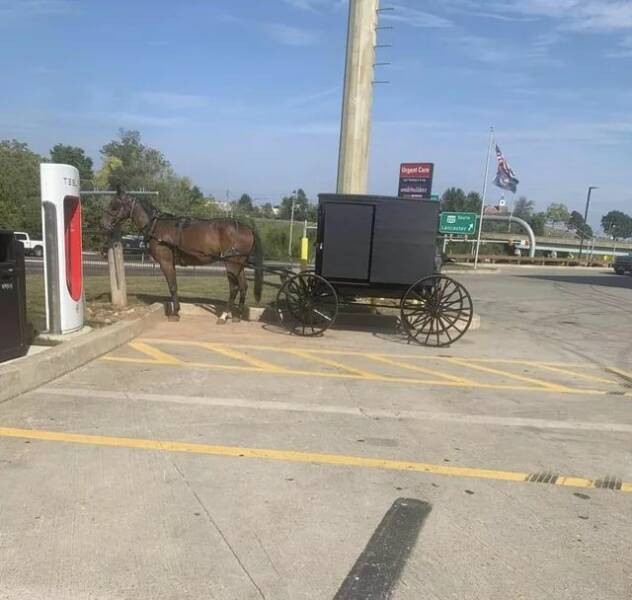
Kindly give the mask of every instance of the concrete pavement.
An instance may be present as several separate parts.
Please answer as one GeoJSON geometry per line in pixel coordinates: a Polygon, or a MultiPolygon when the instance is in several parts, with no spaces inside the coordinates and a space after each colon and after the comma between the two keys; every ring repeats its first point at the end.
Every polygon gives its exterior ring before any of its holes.
{"type": "Polygon", "coordinates": [[[207,317],[184,317],[180,323],[163,323],[103,358],[28,394],[0,404],[0,598],[157,598],[284,599],[356,598],[347,576],[378,574],[396,599],[623,598],[632,597],[632,409],[632,323],[629,312],[632,278],[581,272],[508,269],[496,274],[459,277],[471,292],[483,325],[450,348],[432,350],[404,344],[395,334],[334,330],[315,340],[292,339],[273,327],[252,323],[218,327],[207,317]],[[429,512],[415,522],[385,518],[404,503],[428,505],[429,512]]]}

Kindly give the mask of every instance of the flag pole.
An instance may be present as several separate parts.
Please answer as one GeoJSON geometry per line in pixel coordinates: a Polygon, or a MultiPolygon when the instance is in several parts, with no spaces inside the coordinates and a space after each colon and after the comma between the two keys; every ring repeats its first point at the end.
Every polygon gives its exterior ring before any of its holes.
{"type": "Polygon", "coordinates": [[[478,231],[475,256],[474,269],[476,269],[478,265],[482,229],[483,227],[483,219],[489,173],[490,160],[494,136],[494,128],[490,126],[490,134],[488,151],[487,155],[483,191],[478,231]]]}

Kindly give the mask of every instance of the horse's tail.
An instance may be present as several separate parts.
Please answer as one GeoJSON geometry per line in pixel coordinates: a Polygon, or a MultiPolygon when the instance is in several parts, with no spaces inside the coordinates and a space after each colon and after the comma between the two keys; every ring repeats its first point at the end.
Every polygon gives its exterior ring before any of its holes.
{"type": "Polygon", "coordinates": [[[255,299],[258,303],[261,299],[262,294],[263,278],[264,273],[263,268],[263,247],[260,236],[257,231],[253,229],[254,241],[254,246],[252,251],[254,260],[254,267],[255,271],[254,280],[254,291],[255,299]]]}

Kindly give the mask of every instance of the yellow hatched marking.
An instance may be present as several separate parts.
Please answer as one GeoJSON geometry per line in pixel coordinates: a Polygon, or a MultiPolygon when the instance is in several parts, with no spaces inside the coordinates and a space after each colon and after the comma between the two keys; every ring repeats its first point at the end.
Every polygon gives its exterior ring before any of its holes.
{"type": "Polygon", "coordinates": [[[574,377],[590,381],[601,382],[599,383],[615,384],[620,383],[612,379],[608,379],[591,375],[580,373],[559,367],[536,362],[532,365],[541,369],[574,377]]]}
{"type": "Polygon", "coordinates": [[[384,377],[378,374],[353,367],[350,367],[339,362],[319,356],[313,356],[311,352],[291,349],[285,351],[291,355],[296,356],[344,371],[363,379],[380,379],[384,377]]]}
{"type": "MultiPolygon", "coordinates": [[[[128,363],[140,363],[161,366],[170,366],[196,368],[206,368],[222,370],[232,370],[268,374],[338,379],[367,380],[391,383],[467,388],[512,391],[519,391],[561,393],[573,395],[595,395],[600,396],[607,395],[609,391],[577,388],[552,388],[520,385],[502,384],[491,384],[474,382],[470,384],[460,383],[443,380],[431,380],[385,376],[374,374],[370,377],[348,373],[341,373],[292,369],[282,369],[271,371],[253,367],[215,364],[211,363],[183,362],[176,364],[159,363],[153,360],[133,359],[123,357],[105,356],[99,360],[128,363]]],[[[625,392],[622,396],[632,396],[632,392],[625,392]]]]}
{"type": "MultiPolygon", "coordinates": [[[[51,431],[0,427],[0,437],[13,438],[120,448],[138,449],[228,457],[260,459],[277,461],[376,469],[381,470],[404,471],[458,477],[526,483],[529,477],[529,473],[479,468],[450,466],[420,462],[323,453],[302,452],[298,451],[203,444],[162,440],[104,436],[51,431]]],[[[556,485],[568,487],[594,488],[596,483],[592,479],[577,477],[559,477],[556,485]]],[[[632,492],[632,483],[624,482],[620,492],[632,492]]]]}
{"type": "Polygon", "coordinates": [[[457,358],[449,358],[448,361],[452,363],[462,365],[468,368],[517,380],[536,385],[541,388],[550,389],[550,390],[560,392],[560,391],[567,392],[572,389],[565,386],[554,384],[541,380],[524,376],[493,368],[471,363],[457,358]]]}
{"type": "Polygon", "coordinates": [[[397,362],[383,356],[377,355],[369,355],[370,359],[375,361],[405,369],[441,377],[458,384],[465,385],[476,385],[477,382],[463,378],[454,376],[437,370],[413,365],[406,363],[405,361],[397,362]]]}
{"type": "Polygon", "coordinates": [[[220,344],[207,343],[201,342],[200,346],[222,355],[244,362],[259,369],[269,371],[275,371],[284,370],[283,368],[263,360],[248,355],[220,344]]]}
{"type": "Polygon", "coordinates": [[[146,343],[139,341],[133,341],[128,344],[131,348],[151,357],[158,364],[182,364],[183,361],[172,355],[166,353],[146,343]]]}

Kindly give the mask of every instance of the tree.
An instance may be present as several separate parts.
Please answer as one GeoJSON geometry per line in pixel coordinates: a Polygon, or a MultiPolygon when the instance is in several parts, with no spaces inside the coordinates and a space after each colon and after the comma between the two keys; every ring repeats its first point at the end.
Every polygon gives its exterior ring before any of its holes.
{"type": "Polygon", "coordinates": [[[14,140],[0,140],[0,229],[24,230],[35,236],[41,236],[41,204],[39,178],[39,165],[44,159],[30,150],[27,144],[14,140]]]}
{"type": "Polygon", "coordinates": [[[294,200],[294,219],[298,221],[308,220],[313,222],[316,218],[317,209],[316,206],[310,203],[303,189],[299,188],[296,193],[291,196],[283,198],[280,204],[279,211],[279,218],[287,220],[291,218],[292,206],[294,200]]]}
{"type": "Polygon", "coordinates": [[[170,164],[159,150],[142,145],[140,132],[120,129],[119,134],[120,140],[114,140],[104,145],[100,151],[105,164],[109,163],[111,167],[107,175],[107,186],[113,189],[120,185],[125,189],[150,189],[173,174],[170,164]],[[114,163],[111,158],[117,158],[121,163],[114,163]]]}
{"type": "Polygon", "coordinates": [[[247,213],[251,213],[254,211],[254,207],[252,199],[248,194],[244,193],[237,202],[237,208],[240,212],[247,213]]]}
{"type": "Polygon", "coordinates": [[[612,239],[624,239],[632,237],[632,217],[620,211],[613,210],[609,212],[601,218],[601,224],[603,231],[614,238],[612,239]]]}
{"type": "Polygon", "coordinates": [[[546,211],[546,216],[547,220],[551,222],[554,227],[559,223],[567,224],[569,220],[570,216],[569,211],[565,204],[559,203],[553,203],[549,205],[546,211]]]}
{"type": "Polygon", "coordinates": [[[576,232],[578,236],[582,237],[580,236],[591,238],[593,237],[593,232],[591,227],[584,220],[583,216],[577,211],[572,211],[569,217],[568,224],[568,228],[576,232]]]}
{"type": "Polygon", "coordinates": [[[274,210],[272,205],[270,202],[266,202],[261,208],[261,216],[264,218],[269,219],[273,219],[275,216],[274,210]]]}
{"type": "Polygon", "coordinates": [[[53,163],[67,164],[76,167],[79,171],[82,188],[86,189],[94,187],[93,161],[89,156],[86,156],[85,152],[82,148],[63,144],[56,144],[50,151],[50,158],[53,163]]]}
{"type": "Polygon", "coordinates": [[[545,233],[545,226],[547,219],[547,214],[544,212],[538,212],[532,214],[528,220],[528,222],[533,230],[536,236],[543,236],[545,233]]]}
{"type": "Polygon", "coordinates": [[[528,199],[524,196],[520,196],[514,205],[513,212],[513,216],[520,218],[524,220],[529,221],[533,213],[534,207],[534,201],[528,199]]]}
{"type": "Polygon", "coordinates": [[[447,189],[443,194],[441,198],[441,210],[449,212],[472,212],[479,213],[481,208],[481,196],[476,192],[470,192],[466,195],[464,191],[460,188],[456,188],[452,187],[447,189]]]}

